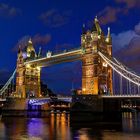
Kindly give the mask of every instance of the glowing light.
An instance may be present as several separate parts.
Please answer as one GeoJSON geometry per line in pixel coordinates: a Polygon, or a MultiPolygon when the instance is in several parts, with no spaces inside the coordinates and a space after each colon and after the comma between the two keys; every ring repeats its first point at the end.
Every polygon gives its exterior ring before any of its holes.
{"type": "Polygon", "coordinates": [[[107,67],[107,63],[103,62],[103,66],[106,67],[107,67]]]}
{"type": "Polygon", "coordinates": [[[27,57],[27,53],[25,51],[22,55],[25,60],[27,57]]]}
{"type": "Polygon", "coordinates": [[[83,87],[83,91],[86,91],[85,87],[84,89],[83,87]]]}
{"type": "Polygon", "coordinates": [[[50,58],[52,54],[52,52],[48,51],[47,54],[47,58],[50,58]]]}
{"type": "Polygon", "coordinates": [[[30,64],[27,64],[27,68],[30,68],[30,64]]]}
{"type": "MultiPolygon", "coordinates": [[[[80,49],[72,51],[59,54],[53,55],[50,57],[53,58],[61,56],[70,54],[75,53],[81,54],[82,53],[82,49],[80,47],[80,49]]],[[[46,57],[38,59],[37,59],[26,62],[23,64],[27,64],[40,61],[45,60],[48,58],[46,57]]]]}
{"type": "Polygon", "coordinates": [[[108,43],[109,42],[109,38],[106,38],[106,42],[108,43]]]}
{"type": "Polygon", "coordinates": [[[38,66],[37,65],[37,70],[41,71],[40,70],[42,69],[38,66]]]}
{"type": "Polygon", "coordinates": [[[140,82],[140,77],[138,76],[137,75],[138,79],[137,78],[138,82],[133,80],[133,79],[124,75],[125,74],[121,72],[117,70],[118,69],[114,67],[116,66],[114,66],[110,63],[112,63],[117,66],[115,67],[119,67],[122,71],[123,70],[132,75],[136,75],[134,74],[119,66],[113,62],[106,57],[101,53],[99,51],[99,55],[104,59],[102,60],[105,60],[108,65],[112,68],[119,74],[128,80],[137,85],[140,85],[139,80],[140,82]]]}

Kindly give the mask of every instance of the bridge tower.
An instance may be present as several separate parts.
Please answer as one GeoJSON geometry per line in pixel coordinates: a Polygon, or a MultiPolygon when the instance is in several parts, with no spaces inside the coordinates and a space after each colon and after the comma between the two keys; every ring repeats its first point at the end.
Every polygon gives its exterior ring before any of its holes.
{"type": "Polygon", "coordinates": [[[17,65],[16,83],[16,96],[18,97],[25,98],[29,97],[29,96],[40,97],[41,93],[40,80],[40,74],[41,68],[34,64],[30,65],[31,64],[25,64],[26,61],[29,60],[35,59],[37,56],[31,40],[31,38],[28,42],[28,45],[26,51],[26,58],[23,58],[23,54],[21,50],[20,50],[18,54],[17,65]]]}
{"type": "Polygon", "coordinates": [[[84,26],[83,28],[83,32],[81,36],[81,46],[83,51],[82,60],[82,94],[91,94],[95,95],[107,93],[107,92],[111,94],[112,94],[112,69],[102,60],[98,54],[98,51],[100,51],[109,56],[112,57],[112,45],[110,33],[110,29],[109,29],[107,37],[105,38],[104,34],[102,31],[98,21],[97,16],[94,20],[94,23],[92,29],[86,31],[84,26]]]}
{"type": "Polygon", "coordinates": [[[26,94],[25,87],[25,67],[24,63],[23,54],[20,48],[19,48],[17,61],[16,76],[16,95],[14,96],[21,98],[25,98],[26,94]]]}

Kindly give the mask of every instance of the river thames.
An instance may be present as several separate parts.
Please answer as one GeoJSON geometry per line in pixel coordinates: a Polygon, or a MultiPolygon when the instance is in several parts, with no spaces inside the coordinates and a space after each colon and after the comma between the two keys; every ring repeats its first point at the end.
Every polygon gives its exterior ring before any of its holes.
{"type": "Polygon", "coordinates": [[[87,124],[77,124],[71,125],[70,122],[70,114],[66,114],[62,113],[63,114],[50,114],[50,116],[45,118],[25,118],[19,117],[13,118],[15,117],[2,118],[0,122],[0,140],[113,140],[139,140],[140,138],[140,113],[122,113],[122,122],[117,124],[103,123],[99,124],[93,123],[87,124]]]}

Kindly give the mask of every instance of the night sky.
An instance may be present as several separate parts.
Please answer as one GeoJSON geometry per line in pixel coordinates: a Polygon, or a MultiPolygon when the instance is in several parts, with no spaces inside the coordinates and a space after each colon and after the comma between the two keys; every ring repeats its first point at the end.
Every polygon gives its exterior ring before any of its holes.
{"type": "MultiPolygon", "coordinates": [[[[27,40],[31,37],[36,51],[38,51],[39,47],[42,47],[44,53],[49,50],[54,52],[58,52],[78,47],[80,46],[80,38],[82,30],[82,26],[85,22],[87,29],[91,27],[94,17],[97,16],[99,20],[101,26],[106,35],[107,31],[107,26],[111,27],[111,32],[113,40],[113,54],[120,60],[128,66],[135,70],[135,71],[140,72],[140,0],[0,0],[0,67],[0,84],[4,84],[14,70],[16,66],[17,53],[17,49],[19,44],[23,47],[27,44],[27,40]]],[[[56,93],[62,93],[67,94],[69,93],[73,83],[74,88],[81,88],[81,62],[77,62],[67,63],[57,65],[42,69],[42,76],[41,78],[44,83],[48,84],[48,87],[52,89],[56,93]]]]}

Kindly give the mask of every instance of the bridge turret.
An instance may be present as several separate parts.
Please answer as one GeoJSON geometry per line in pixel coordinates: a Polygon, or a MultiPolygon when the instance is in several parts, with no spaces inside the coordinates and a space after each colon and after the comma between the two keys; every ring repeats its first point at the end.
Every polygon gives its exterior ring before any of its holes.
{"type": "MultiPolygon", "coordinates": [[[[36,97],[40,97],[40,73],[41,69],[37,65],[25,64],[26,59],[23,58],[23,54],[20,48],[19,47],[18,55],[16,72],[16,92],[15,96],[21,98],[25,98],[30,96],[31,94],[36,97]]],[[[27,59],[30,58],[34,58],[36,54],[35,55],[35,51],[32,45],[32,43],[30,39],[28,43],[27,53],[28,57],[27,59]],[[33,55],[34,53],[34,57],[33,55]]]]}
{"type": "Polygon", "coordinates": [[[82,56],[82,94],[93,94],[98,95],[99,93],[102,94],[109,92],[112,93],[112,69],[106,64],[104,62],[100,57],[98,53],[98,51],[100,51],[111,56],[112,56],[112,44],[111,40],[110,29],[108,31],[107,40],[109,42],[106,42],[104,34],[100,27],[98,19],[97,20],[97,16],[94,20],[94,22],[91,30],[86,31],[86,33],[82,34],[81,39],[81,45],[83,49],[84,47],[84,52],[82,56]]]}
{"type": "Polygon", "coordinates": [[[81,39],[81,45],[84,50],[84,52],[82,58],[82,94],[98,94],[98,84],[97,69],[98,57],[97,53],[98,45],[98,32],[99,28],[99,26],[97,30],[97,27],[94,22],[91,30],[87,30],[85,34],[82,34],[81,39]]]}
{"type": "Polygon", "coordinates": [[[18,57],[17,60],[17,64],[23,64],[24,62],[23,53],[19,45],[18,55],[16,56],[18,57]]]}
{"type": "Polygon", "coordinates": [[[110,31],[110,27],[108,27],[108,33],[105,41],[106,41],[107,44],[112,44],[112,39],[110,31]]]}
{"type": "Polygon", "coordinates": [[[40,46],[39,51],[37,56],[38,58],[41,57],[42,53],[42,48],[40,46]]]}
{"type": "Polygon", "coordinates": [[[99,36],[100,35],[102,34],[101,26],[100,28],[99,22],[97,18],[97,15],[94,20],[95,25],[99,36]]]}
{"type": "MultiPolygon", "coordinates": [[[[113,93],[113,79],[112,81],[113,76],[113,72],[112,68],[108,66],[107,68],[108,70],[106,71],[108,71],[107,75],[108,73],[108,78],[107,83],[108,89],[111,94],[113,93]]],[[[107,36],[105,41],[107,46],[107,52],[110,57],[112,57],[112,39],[110,31],[110,27],[108,27],[108,31],[107,36]]]]}
{"type": "Polygon", "coordinates": [[[37,56],[34,48],[33,45],[31,38],[30,38],[28,42],[27,51],[26,49],[27,54],[27,58],[33,58],[37,56]]]}
{"type": "Polygon", "coordinates": [[[85,24],[83,24],[82,29],[82,34],[86,34],[85,24]]]}
{"type": "Polygon", "coordinates": [[[108,27],[108,33],[105,41],[107,46],[107,49],[109,56],[112,56],[112,39],[110,31],[110,27],[108,27]]]}
{"type": "Polygon", "coordinates": [[[18,56],[17,60],[16,75],[16,92],[15,96],[21,98],[25,98],[25,68],[23,54],[21,49],[20,48],[19,46],[18,56]]]}

